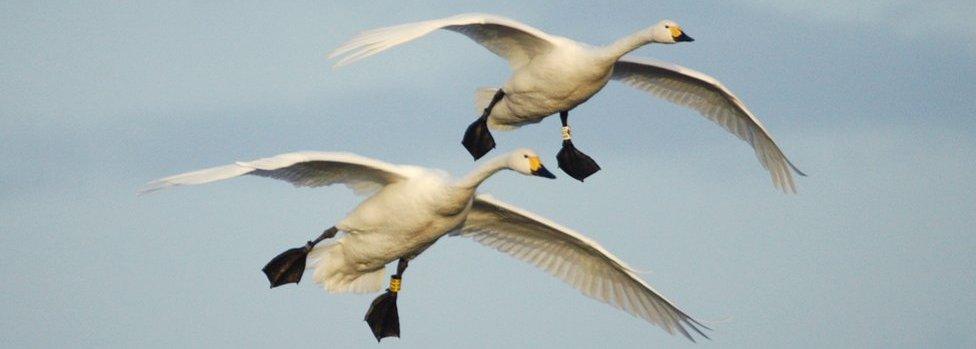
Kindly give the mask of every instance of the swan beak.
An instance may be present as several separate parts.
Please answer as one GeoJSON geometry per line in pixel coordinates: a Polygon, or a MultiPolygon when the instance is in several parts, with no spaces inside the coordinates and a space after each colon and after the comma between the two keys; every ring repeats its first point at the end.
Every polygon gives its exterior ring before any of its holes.
{"type": "Polygon", "coordinates": [[[551,179],[555,179],[557,177],[553,174],[543,166],[540,165],[540,167],[531,173],[533,174],[533,175],[551,179]]]}
{"type": "Polygon", "coordinates": [[[678,36],[674,38],[675,42],[692,42],[695,40],[694,39],[686,34],[682,31],[679,36],[678,36]]]}
{"type": "Polygon", "coordinates": [[[529,157],[529,161],[530,173],[535,176],[545,177],[546,178],[555,179],[556,177],[541,164],[541,162],[537,156],[529,157]]]}
{"type": "Polygon", "coordinates": [[[669,26],[669,29],[672,37],[675,43],[680,42],[691,42],[695,40],[683,32],[683,31],[680,27],[676,25],[669,26]]]}

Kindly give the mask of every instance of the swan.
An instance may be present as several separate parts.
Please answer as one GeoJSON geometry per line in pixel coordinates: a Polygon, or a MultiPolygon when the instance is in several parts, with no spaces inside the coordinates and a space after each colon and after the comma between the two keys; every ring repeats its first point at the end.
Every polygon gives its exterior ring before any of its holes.
{"type": "Polygon", "coordinates": [[[535,265],[575,287],[584,294],[630,313],[662,328],[672,334],[679,332],[694,342],[689,329],[707,338],[698,327],[707,328],[686,314],[640,279],[635,271],[594,241],[578,233],[539,216],[475,191],[483,181],[501,170],[512,170],[521,174],[555,178],[541,163],[537,154],[531,150],[520,149],[486,162],[465,176],[454,180],[443,171],[404,165],[396,165],[348,153],[320,152],[298,152],[175,175],[148,183],[139,193],[143,194],[170,187],[202,184],[245,175],[268,177],[289,182],[298,187],[317,187],[340,183],[352,188],[357,194],[370,195],[343,219],[303,246],[290,249],[273,258],[263,269],[272,287],[300,282],[307,260],[312,263],[314,281],[332,293],[361,292],[378,292],[383,284],[385,265],[397,259],[397,268],[386,291],[373,301],[365,318],[376,339],[399,335],[399,323],[396,300],[408,262],[446,235],[465,237],[535,265]],[[346,233],[329,244],[318,245],[324,240],[335,237],[339,231],[346,233]]]}
{"type": "Polygon", "coordinates": [[[482,114],[466,130],[462,143],[476,160],[496,146],[488,128],[505,130],[539,122],[547,116],[559,113],[562,125],[562,148],[557,155],[559,168],[580,181],[601,169],[594,160],[574,147],[568,119],[568,112],[593,96],[611,80],[619,81],[674,103],[696,110],[752,146],[761,164],[769,171],[775,186],[787,193],[796,193],[796,188],[790,169],[801,175],[805,175],[788,160],[765,127],[732,92],[711,76],[673,64],[653,60],[624,57],[629,52],[650,43],[670,44],[693,41],[676,22],[665,20],[605,46],[596,47],[547,33],[514,20],[489,14],[462,14],[456,16],[365,31],[340,46],[329,55],[329,59],[338,58],[335,67],[340,67],[426,35],[439,29],[445,29],[464,34],[497,55],[507,60],[513,73],[501,88],[481,88],[476,93],[476,106],[482,114]]]}

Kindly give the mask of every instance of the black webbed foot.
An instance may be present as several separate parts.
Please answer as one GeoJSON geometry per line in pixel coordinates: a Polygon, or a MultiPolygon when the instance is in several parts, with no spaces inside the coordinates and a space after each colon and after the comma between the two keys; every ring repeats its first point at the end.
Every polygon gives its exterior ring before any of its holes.
{"type": "Polygon", "coordinates": [[[307,256],[313,245],[310,241],[306,246],[290,249],[273,258],[262,270],[266,275],[270,283],[271,288],[290,283],[299,283],[305,269],[307,256]]]}
{"type": "Polygon", "coordinates": [[[333,237],[337,234],[338,229],[334,226],[327,229],[318,237],[312,241],[308,241],[305,246],[290,249],[273,258],[262,270],[266,275],[270,283],[271,288],[290,283],[299,283],[305,269],[308,253],[313,249],[315,245],[324,240],[333,237]]]}
{"type": "Polygon", "coordinates": [[[496,144],[489,130],[487,123],[487,117],[482,116],[471,124],[467,128],[462,141],[462,144],[476,160],[482,157],[494,148],[496,144]]]}
{"type": "Polygon", "coordinates": [[[599,171],[601,168],[592,158],[576,149],[571,140],[564,140],[562,148],[557,155],[558,166],[566,173],[570,176],[582,182],[587,177],[599,171]]]}
{"type": "Polygon", "coordinates": [[[397,293],[388,289],[385,293],[377,297],[372,303],[365,316],[365,320],[379,343],[382,338],[389,337],[399,337],[400,333],[399,321],[397,305],[397,293]]]}

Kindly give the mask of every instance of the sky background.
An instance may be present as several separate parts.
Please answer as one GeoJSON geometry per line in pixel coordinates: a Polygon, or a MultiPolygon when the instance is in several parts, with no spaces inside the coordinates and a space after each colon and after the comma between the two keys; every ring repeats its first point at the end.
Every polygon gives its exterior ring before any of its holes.
{"type": "MultiPolygon", "coordinates": [[[[486,12],[511,17],[551,33],[603,45],[668,17],[680,23],[695,43],[641,48],[632,54],[674,62],[716,76],[761,118],[795,164],[811,176],[798,179],[799,196],[778,193],[748,146],[697,114],[615,82],[572,113],[576,145],[599,161],[604,169],[582,184],[559,172],[555,181],[504,173],[491,178],[481,190],[588,235],[639,270],[653,287],[714,329],[698,347],[976,347],[976,199],[976,63],[976,2],[826,1],[814,5],[778,0],[730,2],[692,1],[555,4],[522,1],[456,2],[369,1],[347,6],[321,2],[48,2],[0,1],[0,271],[0,345],[7,347],[237,347],[242,346],[377,347],[362,317],[374,295],[331,295],[309,281],[270,290],[260,268],[277,253],[303,243],[343,217],[360,200],[343,187],[301,189],[263,178],[248,178],[136,197],[135,192],[147,181],[181,172],[300,150],[349,151],[391,162],[441,168],[460,176],[475,166],[458,141],[474,117],[473,94],[478,86],[500,86],[508,75],[507,64],[460,34],[441,32],[335,71],[325,55],[360,30],[469,12],[486,12]]],[[[445,237],[410,265],[399,302],[403,338],[384,340],[385,347],[692,347],[690,342],[594,300],[526,264],[466,239],[445,237]]],[[[500,146],[489,157],[522,146],[537,149],[551,169],[560,144],[558,118],[512,132],[495,134],[500,146]]]]}

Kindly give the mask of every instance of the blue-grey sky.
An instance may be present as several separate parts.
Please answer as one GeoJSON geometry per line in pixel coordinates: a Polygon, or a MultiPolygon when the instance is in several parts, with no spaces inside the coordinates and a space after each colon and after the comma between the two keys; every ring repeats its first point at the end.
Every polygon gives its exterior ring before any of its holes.
{"type": "MultiPolygon", "coordinates": [[[[508,75],[507,64],[460,34],[438,33],[339,70],[331,70],[326,53],[360,30],[469,12],[486,12],[512,17],[552,33],[600,45],[666,18],[677,20],[696,41],[690,44],[644,47],[633,54],[674,62],[715,76],[741,97],[769,128],[791,159],[811,176],[799,179],[799,196],[778,193],[746,144],[694,113],[615,83],[572,113],[577,145],[599,161],[604,170],[582,184],[559,172],[556,182],[504,173],[489,180],[482,190],[584,233],[645,273],[647,281],[693,316],[712,323],[711,338],[698,346],[744,347],[976,347],[976,218],[976,95],[976,2],[828,1],[815,5],[776,0],[737,2],[624,1],[609,3],[550,4],[524,1],[454,2],[367,1],[348,5],[306,2],[0,2],[0,273],[0,339],[10,347],[141,347],[216,346],[376,347],[362,316],[374,295],[332,295],[309,282],[269,290],[260,268],[279,251],[299,245],[338,220],[360,200],[343,188],[300,189],[262,178],[249,178],[137,197],[134,192],[148,180],[191,170],[299,150],[346,150],[396,163],[424,165],[463,174],[474,166],[458,140],[474,116],[473,93],[477,87],[500,85],[508,75]]],[[[383,341],[388,347],[682,347],[692,345],[639,319],[585,297],[553,277],[471,241],[446,237],[410,265],[399,301],[403,338],[383,341]]],[[[500,152],[522,146],[538,149],[553,169],[560,142],[557,118],[497,136],[500,152]]]]}

